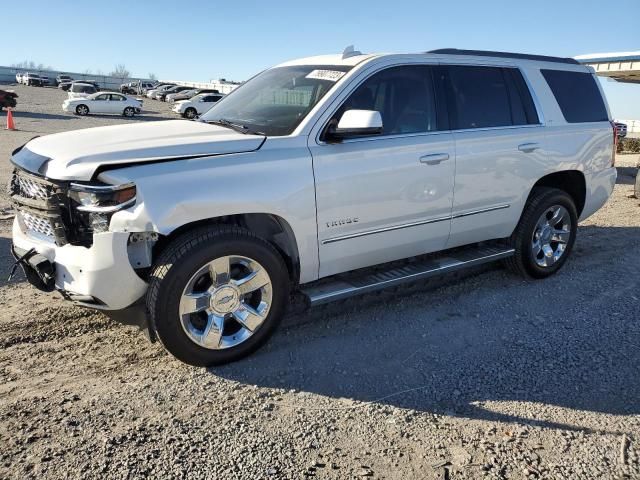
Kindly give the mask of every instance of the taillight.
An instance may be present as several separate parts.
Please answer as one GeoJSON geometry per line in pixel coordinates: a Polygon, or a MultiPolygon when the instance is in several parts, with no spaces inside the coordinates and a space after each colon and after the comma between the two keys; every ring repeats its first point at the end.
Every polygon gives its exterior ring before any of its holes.
{"type": "Polygon", "coordinates": [[[613,148],[611,166],[615,166],[615,159],[617,151],[618,135],[618,131],[615,122],[611,121],[610,123],[612,127],[613,131],[613,148]]]}

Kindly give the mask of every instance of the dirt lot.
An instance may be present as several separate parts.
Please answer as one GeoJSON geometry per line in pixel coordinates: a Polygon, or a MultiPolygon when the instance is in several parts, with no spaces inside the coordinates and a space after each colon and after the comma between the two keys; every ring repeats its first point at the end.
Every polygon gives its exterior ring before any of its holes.
{"type": "MultiPolygon", "coordinates": [[[[497,267],[463,278],[443,280],[337,304],[314,312],[292,314],[270,344],[247,360],[211,370],[186,367],[167,355],[158,344],[149,344],[138,331],[33,289],[21,278],[5,282],[10,265],[10,212],[5,192],[0,199],[0,300],[0,478],[296,478],[474,479],[478,478],[553,479],[640,478],[640,201],[629,197],[638,156],[618,157],[619,182],[608,205],[581,225],[573,258],[557,276],[544,281],[524,281],[497,267]]],[[[64,94],[54,89],[15,87],[20,96],[16,132],[0,131],[0,182],[8,181],[10,151],[36,135],[108,124],[173,118],[166,105],[147,99],[145,116],[134,120],[107,116],[79,118],[60,112],[64,94]]]]}

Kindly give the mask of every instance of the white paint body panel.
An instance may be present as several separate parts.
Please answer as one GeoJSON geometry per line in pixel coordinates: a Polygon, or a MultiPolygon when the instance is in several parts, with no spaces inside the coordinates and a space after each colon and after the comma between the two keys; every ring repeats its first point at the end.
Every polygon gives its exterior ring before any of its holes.
{"type": "Polygon", "coordinates": [[[101,281],[111,281],[112,264],[122,261],[122,239],[130,232],[154,231],[164,235],[192,222],[234,214],[262,213],[277,216],[294,235],[300,262],[300,283],[312,282],[318,278],[379,263],[479,241],[510,236],[518,221],[532,186],[545,175],[570,169],[585,175],[587,196],[581,219],[588,217],[606,202],[615,184],[615,169],[611,167],[613,140],[609,123],[567,124],[539,68],[587,71],[583,66],[524,60],[423,54],[419,55],[358,55],[343,59],[339,56],[313,57],[280,65],[353,65],[289,136],[265,138],[259,135],[243,135],[229,129],[197,122],[173,121],[106,127],[56,134],[32,140],[27,146],[32,152],[52,159],[46,165],[45,176],[62,180],[91,180],[101,166],[111,168],[97,177],[106,183],[136,182],[137,204],[113,215],[109,231],[90,250],[83,247],[55,247],[25,236],[14,228],[14,241],[24,249],[34,246],[73,275],[68,289],[110,299],[109,308],[122,307],[147,286],[127,271],[117,279],[118,286],[102,286],[101,281]],[[519,67],[533,93],[542,125],[379,137],[326,144],[320,141],[320,133],[333,113],[360,83],[377,71],[392,66],[411,64],[436,65],[445,63],[519,67]],[[448,159],[434,166],[419,162],[422,155],[448,153],[448,159]],[[89,264],[101,282],[78,275],[77,268],[89,264]],[[104,259],[78,260],[76,248],[83,248],[83,256],[106,255],[104,259]],[[526,153],[517,148],[524,143],[536,143],[538,148],[526,153]],[[106,241],[113,241],[113,250],[104,247],[106,241]]]}

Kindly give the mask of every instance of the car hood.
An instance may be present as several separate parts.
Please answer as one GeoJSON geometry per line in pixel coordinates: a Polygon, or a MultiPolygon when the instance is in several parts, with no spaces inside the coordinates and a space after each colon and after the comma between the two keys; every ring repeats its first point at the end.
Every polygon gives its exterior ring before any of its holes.
{"type": "Polygon", "coordinates": [[[33,139],[12,157],[13,163],[26,170],[56,180],[91,180],[98,169],[165,160],[179,160],[199,157],[248,152],[259,149],[266,138],[260,135],[243,134],[224,127],[198,122],[182,120],[149,122],[135,125],[122,125],[92,128],[49,135],[33,139]]]}

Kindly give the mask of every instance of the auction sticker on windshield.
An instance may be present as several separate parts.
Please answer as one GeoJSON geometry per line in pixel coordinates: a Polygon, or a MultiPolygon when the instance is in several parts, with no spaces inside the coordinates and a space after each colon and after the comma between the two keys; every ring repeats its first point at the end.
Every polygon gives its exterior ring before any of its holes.
{"type": "Polygon", "coordinates": [[[311,79],[326,80],[330,81],[335,82],[341,78],[346,72],[331,70],[321,70],[317,69],[310,72],[305,78],[311,79]]]}

